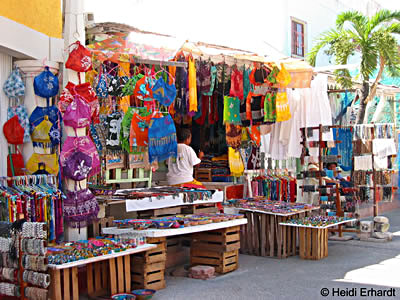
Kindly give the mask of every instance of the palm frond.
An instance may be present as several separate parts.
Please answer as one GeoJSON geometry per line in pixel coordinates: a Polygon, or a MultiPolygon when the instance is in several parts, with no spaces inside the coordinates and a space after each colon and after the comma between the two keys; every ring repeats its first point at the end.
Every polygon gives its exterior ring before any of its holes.
{"type": "Polygon", "coordinates": [[[332,29],[322,33],[319,38],[314,42],[316,42],[312,49],[311,49],[307,55],[307,61],[311,64],[309,65],[315,66],[316,62],[317,55],[321,49],[328,45],[333,43],[340,38],[341,34],[340,32],[334,29],[332,29]]]}
{"type": "Polygon", "coordinates": [[[360,37],[365,38],[369,35],[366,33],[368,22],[368,18],[358,11],[347,11],[342,13],[337,16],[336,24],[336,28],[340,30],[342,30],[346,22],[350,22],[352,26],[352,27],[357,33],[360,37]]]}
{"type": "Polygon", "coordinates": [[[385,9],[383,9],[378,11],[375,15],[371,17],[369,22],[368,23],[368,32],[372,32],[377,26],[382,24],[383,23],[388,22],[394,20],[400,21],[400,11],[393,11],[385,9]]]}

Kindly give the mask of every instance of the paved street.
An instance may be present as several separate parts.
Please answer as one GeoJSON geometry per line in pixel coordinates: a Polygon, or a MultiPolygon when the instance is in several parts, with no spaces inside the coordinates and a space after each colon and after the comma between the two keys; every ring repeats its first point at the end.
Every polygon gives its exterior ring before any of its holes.
{"type": "Polygon", "coordinates": [[[231,300],[242,299],[360,299],[400,299],[400,209],[382,215],[389,217],[391,225],[390,231],[396,234],[392,242],[384,243],[361,242],[355,240],[344,242],[329,241],[329,256],[323,260],[317,261],[302,260],[297,256],[282,260],[245,255],[241,255],[239,260],[240,266],[238,270],[232,273],[218,277],[212,280],[205,281],[181,277],[167,277],[167,288],[157,293],[157,299],[172,299],[176,300],[199,299],[227,299],[231,300]],[[396,297],[361,297],[361,288],[388,289],[395,286],[396,297]],[[332,296],[333,287],[337,293],[337,287],[349,293],[358,293],[352,297],[332,296]],[[322,288],[328,288],[329,296],[323,298],[320,294],[322,288]]]}

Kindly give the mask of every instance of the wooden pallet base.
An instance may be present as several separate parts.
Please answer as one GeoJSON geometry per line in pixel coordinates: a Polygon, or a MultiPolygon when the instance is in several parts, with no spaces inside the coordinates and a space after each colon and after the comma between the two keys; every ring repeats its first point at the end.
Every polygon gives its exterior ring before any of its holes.
{"type": "Polygon", "coordinates": [[[132,272],[132,281],[133,285],[142,288],[148,288],[148,286],[161,286],[164,284],[165,288],[165,279],[164,275],[165,271],[165,261],[160,262],[149,264],[138,264],[134,265],[132,272]]]}
{"type": "Polygon", "coordinates": [[[241,227],[241,234],[240,238],[241,244],[241,253],[259,256],[265,256],[281,258],[297,255],[298,235],[296,227],[284,226],[279,225],[280,222],[284,222],[294,218],[301,218],[307,215],[309,213],[301,213],[290,216],[280,216],[244,211],[242,211],[245,215],[249,223],[241,227]]]}
{"type": "Polygon", "coordinates": [[[240,249],[240,226],[234,226],[234,227],[204,232],[193,234],[192,239],[192,248],[212,251],[219,252],[228,252],[240,249]]]}
{"type": "Polygon", "coordinates": [[[300,258],[304,259],[317,260],[324,258],[328,256],[328,229],[309,228],[305,228],[301,227],[299,229],[299,239],[300,243],[299,252],[300,258]]]}
{"type": "Polygon", "coordinates": [[[50,287],[50,299],[53,300],[63,299],[66,300],[79,300],[78,274],[78,270],[77,266],[72,268],[62,269],[61,270],[57,269],[50,269],[51,282],[50,287]]]}
{"type": "Polygon", "coordinates": [[[89,298],[95,298],[101,295],[107,294],[108,289],[110,280],[108,270],[109,266],[107,261],[103,261],[94,263],[87,265],[87,286],[88,294],[89,298]]]}
{"type": "Polygon", "coordinates": [[[227,252],[221,252],[223,253],[218,252],[210,251],[199,249],[192,247],[191,252],[191,266],[200,265],[206,265],[215,267],[215,272],[223,274],[236,270],[238,267],[238,259],[239,257],[238,250],[227,252]]]}
{"type": "MultiPolygon", "coordinates": [[[[166,253],[167,247],[167,241],[165,237],[159,238],[147,238],[147,242],[151,244],[155,244],[158,246],[156,248],[136,255],[132,255],[131,265],[132,269],[132,284],[133,288],[138,289],[153,289],[157,290],[162,289],[166,287],[165,280],[166,253]]],[[[170,240],[170,243],[174,243],[176,241],[170,240]]]]}
{"type": "Polygon", "coordinates": [[[123,293],[131,291],[131,267],[130,256],[129,255],[119,257],[109,260],[109,268],[110,284],[111,294],[123,293]]]}

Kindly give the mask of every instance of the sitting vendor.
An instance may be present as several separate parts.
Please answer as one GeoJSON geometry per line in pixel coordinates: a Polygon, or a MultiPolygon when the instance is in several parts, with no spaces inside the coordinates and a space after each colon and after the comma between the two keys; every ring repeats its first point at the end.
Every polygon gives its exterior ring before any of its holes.
{"type": "Polygon", "coordinates": [[[333,171],[334,177],[335,179],[340,181],[340,185],[343,187],[352,187],[353,185],[350,181],[346,180],[340,173],[341,171],[340,167],[338,167],[337,163],[333,162],[329,163],[328,163],[326,167],[327,169],[333,171]]]}
{"type": "Polygon", "coordinates": [[[169,158],[168,163],[168,171],[167,176],[168,184],[177,186],[187,184],[202,186],[202,184],[193,178],[193,167],[201,162],[201,160],[204,155],[204,153],[200,151],[198,157],[193,149],[190,145],[192,137],[190,130],[185,128],[183,128],[177,131],[178,148],[177,153],[177,158],[169,158]]]}

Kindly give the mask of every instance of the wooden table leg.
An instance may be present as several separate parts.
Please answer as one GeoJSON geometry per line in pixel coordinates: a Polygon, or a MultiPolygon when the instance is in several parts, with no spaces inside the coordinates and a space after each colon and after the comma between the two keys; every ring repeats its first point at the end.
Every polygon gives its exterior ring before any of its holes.
{"type": "Polygon", "coordinates": [[[265,214],[261,214],[261,256],[266,256],[266,218],[265,214]]]}
{"type": "Polygon", "coordinates": [[[301,228],[303,227],[299,228],[299,240],[300,238],[299,252],[300,258],[305,259],[306,254],[305,253],[305,246],[306,248],[305,241],[305,228],[301,228]]]}
{"type": "Polygon", "coordinates": [[[119,257],[117,257],[117,261],[118,279],[118,293],[124,293],[124,276],[123,261],[123,257],[121,256],[119,257]]]}
{"type": "Polygon", "coordinates": [[[61,286],[61,281],[60,270],[56,269],[50,269],[51,283],[50,290],[51,300],[55,300],[62,299],[61,286]]]}
{"type": "Polygon", "coordinates": [[[116,260],[115,258],[111,258],[110,260],[109,258],[109,271],[110,281],[111,293],[112,295],[117,293],[117,283],[116,264],[116,260]]]}
{"type": "Polygon", "coordinates": [[[68,268],[63,270],[63,277],[64,293],[64,300],[70,300],[70,268],[69,270],[68,268]]]}
{"type": "Polygon", "coordinates": [[[279,225],[280,221],[281,223],[281,218],[280,216],[276,216],[275,226],[276,230],[277,246],[277,256],[278,258],[282,258],[282,226],[279,225]]]}
{"type": "Polygon", "coordinates": [[[130,270],[131,264],[131,257],[130,255],[126,255],[125,257],[124,255],[124,264],[125,282],[125,291],[126,293],[130,293],[131,289],[131,268],[130,270]]]}
{"type": "Polygon", "coordinates": [[[275,219],[273,215],[271,215],[270,220],[270,240],[270,256],[272,257],[274,256],[275,248],[274,239],[275,241],[275,219]]]}
{"type": "Polygon", "coordinates": [[[77,267],[73,267],[72,270],[72,288],[73,300],[79,300],[79,294],[78,277],[78,269],[77,267]]]}
{"type": "Polygon", "coordinates": [[[93,297],[94,296],[94,292],[93,275],[93,264],[91,263],[87,265],[87,288],[89,297],[93,297]]]}
{"type": "Polygon", "coordinates": [[[101,267],[101,262],[96,262],[98,263],[94,263],[94,267],[95,275],[94,273],[95,279],[95,291],[97,292],[101,290],[103,288],[101,282],[101,274],[102,276],[101,267]]]}

